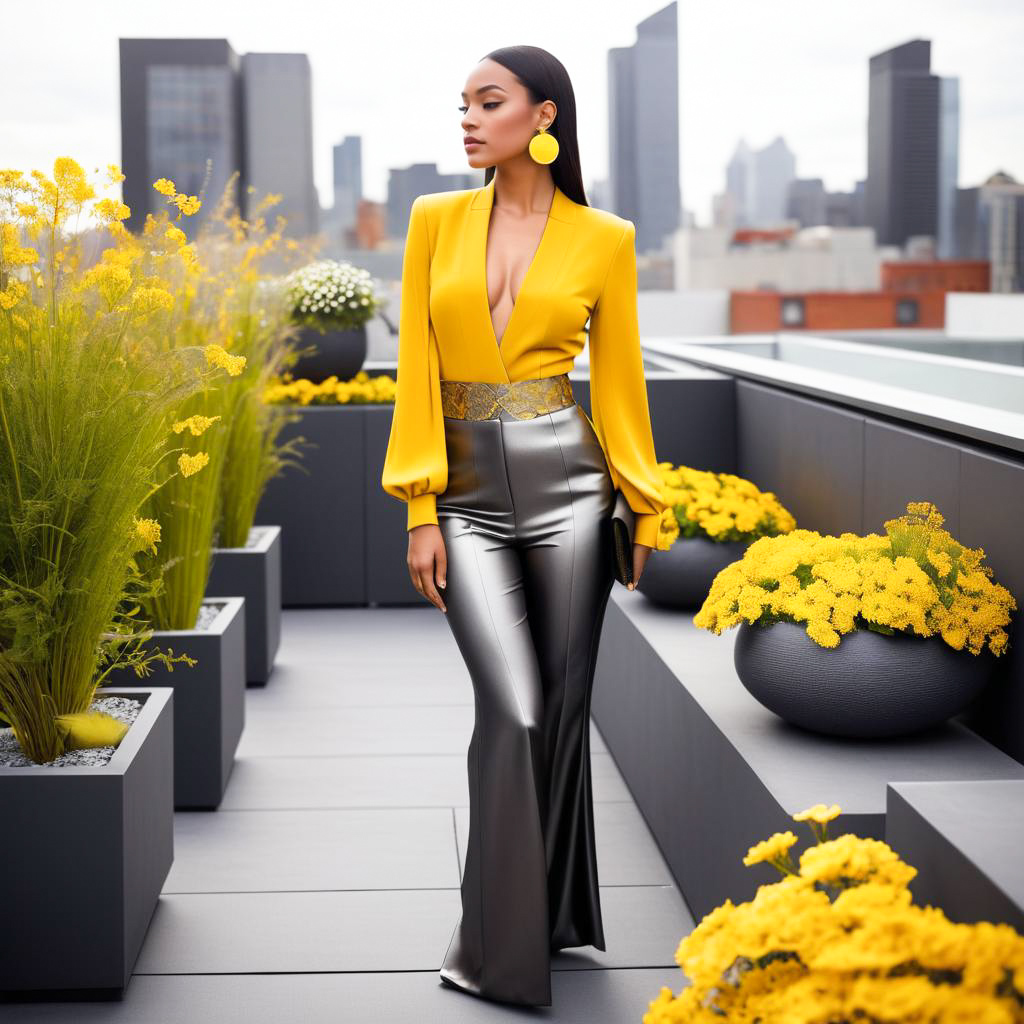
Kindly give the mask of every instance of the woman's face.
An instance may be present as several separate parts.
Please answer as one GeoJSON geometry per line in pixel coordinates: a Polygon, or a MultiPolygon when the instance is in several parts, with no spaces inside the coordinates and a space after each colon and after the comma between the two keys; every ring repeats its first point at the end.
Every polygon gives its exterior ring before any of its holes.
{"type": "Polygon", "coordinates": [[[539,126],[549,127],[556,113],[556,106],[550,99],[534,106],[525,86],[504,66],[490,59],[483,59],[469,76],[464,87],[461,125],[465,138],[465,150],[470,166],[476,168],[495,166],[509,159],[523,155],[539,126]]]}

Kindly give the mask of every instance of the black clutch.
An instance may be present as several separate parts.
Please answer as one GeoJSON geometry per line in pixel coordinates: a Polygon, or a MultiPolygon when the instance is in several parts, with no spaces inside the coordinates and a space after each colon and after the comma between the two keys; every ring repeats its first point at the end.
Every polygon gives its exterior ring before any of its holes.
{"type": "Polygon", "coordinates": [[[625,586],[633,581],[633,552],[635,521],[635,515],[621,489],[616,489],[614,505],[610,521],[614,563],[616,579],[625,586]]]}

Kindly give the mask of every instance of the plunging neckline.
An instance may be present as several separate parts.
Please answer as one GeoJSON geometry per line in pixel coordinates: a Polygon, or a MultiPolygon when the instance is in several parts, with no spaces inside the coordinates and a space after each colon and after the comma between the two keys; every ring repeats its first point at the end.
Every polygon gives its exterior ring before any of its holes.
{"type": "Polygon", "coordinates": [[[553,211],[557,200],[558,187],[556,184],[541,235],[524,275],[500,340],[495,332],[489,300],[489,291],[487,275],[487,255],[493,207],[494,178],[487,186],[491,191],[491,202],[487,210],[487,219],[484,226],[483,239],[482,271],[483,283],[483,299],[492,341],[500,356],[504,341],[508,336],[518,307],[532,270],[544,245],[551,224],[553,211]]]}

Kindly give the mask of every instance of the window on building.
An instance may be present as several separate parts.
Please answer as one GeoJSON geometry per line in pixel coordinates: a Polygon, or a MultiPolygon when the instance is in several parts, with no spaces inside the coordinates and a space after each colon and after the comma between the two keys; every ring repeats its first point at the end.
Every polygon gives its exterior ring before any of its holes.
{"type": "Polygon", "coordinates": [[[783,326],[796,327],[805,326],[805,312],[804,299],[801,297],[789,297],[783,299],[781,305],[781,321],[783,326]]]}
{"type": "Polygon", "coordinates": [[[918,303],[917,299],[911,298],[904,298],[897,301],[896,316],[897,323],[903,325],[909,325],[918,323],[919,314],[918,303]]]}

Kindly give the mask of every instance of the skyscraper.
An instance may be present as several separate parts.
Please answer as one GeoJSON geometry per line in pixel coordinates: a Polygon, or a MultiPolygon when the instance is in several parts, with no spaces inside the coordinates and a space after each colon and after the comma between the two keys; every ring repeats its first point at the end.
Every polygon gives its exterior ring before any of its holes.
{"type": "Polygon", "coordinates": [[[754,153],[754,161],[752,218],[754,225],[775,225],[787,218],[787,197],[790,186],[796,179],[796,157],[781,136],[777,136],[772,142],[754,153]]]}
{"type": "Polygon", "coordinates": [[[758,150],[754,150],[741,138],[726,168],[726,191],[732,198],[731,206],[735,213],[735,227],[750,226],[756,227],[777,225],[788,217],[787,199],[791,185],[796,181],[796,161],[795,156],[782,137],[778,136],[772,142],[758,150]]]}
{"type": "Polygon", "coordinates": [[[266,213],[270,224],[278,214],[287,218],[285,234],[300,237],[316,233],[319,227],[319,207],[313,173],[312,100],[311,70],[308,56],[302,53],[245,53],[241,61],[244,135],[244,179],[247,186],[257,189],[252,199],[258,200],[268,193],[280,194],[283,199],[266,213]]]}
{"type": "Polygon", "coordinates": [[[302,234],[316,230],[318,209],[312,174],[311,90],[308,58],[301,54],[248,54],[240,59],[226,39],[120,39],[122,168],[126,176],[123,199],[133,212],[125,225],[132,231],[141,230],[147,214],[162,208],[163,199],[151,185],[159,177],[171,178],[180,191],[204,197],[203,207],[194,217],[182,218],[179,224],[191,238],[221,197],[233,173],[240,173],[231,194],[244,217],[249,214],[248,186],[253,185],[257,202],[267,192],[281,193],[283,201],[270,211],[271,222],[278,211],[289,218],[288,233],[302,234]]]}
{"type": "Polygon", "coordinates": [[[955,258],[963,260],[988,260],[991,266],[991,291],[1003,293],[1024,292],[1024,186],[1007,173],[1000,170],[989,177],[982,186],[958,190],[954,222],[956,242],[955,258]]]}
{"type": "MultiPolygon", "coordinates": [[[[206,195],[219,198],[232,173],[240,169],[242,145],[239,58],[225,39],[123,39],[119,40],[120,57],[122,170],[127,178],[123,184],[124,200],[132,212],[125,225],[132,231],[141,231],[147,213],[162,209],[163,198],[153,190],[152,183],[160,177],[172,179],[181,192],[198,195],[204,187],[206,195]]],[[[209,213],[210,206],[206,204],[197,214],[179,223],[191,236],[209,213]]]]}
{"type": "Polygon", "coordinates": [[[354,225],[356,220],[358,204],[363,195],[361,141],[361,136],[349,135],[333,147],[333,211],[332,218],[338,227],[343,230],[354,225]]]}
{"type": "Polygon", "coordinates": [[[948,260],[955,259],[955,212],[957,197],[959,169],[959,78],[943,76],[940,80],[940,92],[937,236],[937,255],[939,259],[948,260]]]}
{"type": "Polygon", "coordinates": [[[910,236],[940,237],[940,189],[944,196],[942,208],[945,232],[951,229],[950,213],[946,205],[953,202],[950,188],[955,189],[955,170],[949,155],[956,133],[955,87],[942,87],[940,78],[930,71],[930,40],[916,39],[869,58],[868,167],[866,190],[866,215],[880,245],[903,245],[910,236]]]}
{"type": "Polygon", "coordinates": [[[679,227],[682,207],[679,170],[679,140],[677,7],[675,0],[637,25],[637,42],[629,47],[612,48],[608,53],[609,103],[609,167],[613,212],[635,222],[637,251],[660,248],[664,239],[679,227]]]}

